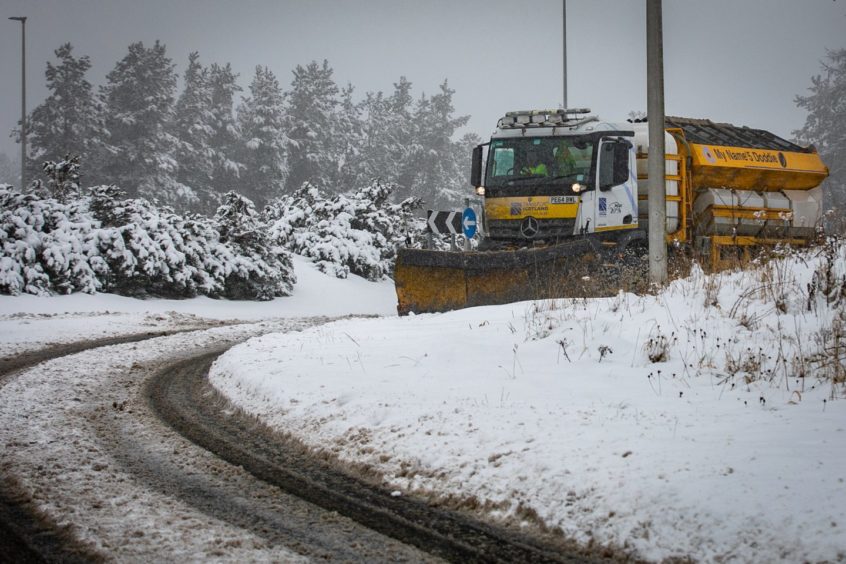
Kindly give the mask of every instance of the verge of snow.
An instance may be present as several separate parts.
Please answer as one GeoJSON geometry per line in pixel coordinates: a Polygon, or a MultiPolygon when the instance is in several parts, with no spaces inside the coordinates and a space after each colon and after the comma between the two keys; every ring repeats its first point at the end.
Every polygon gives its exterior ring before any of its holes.
{"type": "Polygon", "coordinates": [[[846,405],[840,388],[816,377],[811,360],[816,341],[837,321],[838,311],[819,299],[811,312],[803,293],[817,263],[798,260],[772,267],[768,286],[747,272],[677,281],[656,297],[624,294],[608,299],[531,302],[403,318],[340,321],[295,334],[267,335],[247,341],[224,354],[212,369],[211,382],[240,407],[280,430],[293,433],[312,446],[378,470],[391,490],[437,496],[457,495],[482,500],[494,518],[538,519],[580,541],[615,545],[649,561],[688,556],[705,561],[785,562],[846,560],[846,405]],[[811,370],[804,379],[795,377],[802,365],[811,370]]]}

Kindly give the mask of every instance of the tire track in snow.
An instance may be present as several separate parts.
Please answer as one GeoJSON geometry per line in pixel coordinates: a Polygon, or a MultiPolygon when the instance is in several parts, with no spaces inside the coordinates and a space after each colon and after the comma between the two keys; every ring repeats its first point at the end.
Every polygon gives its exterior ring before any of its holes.
{"type": "Polygon", "coordinates": [[[431,506],[414,498],[394,496],[388,491],[355,478],[313,454],[294,438],[279,436],[254,419],[227,408],[228,402],[208,383],[207,373],[217,354],[210,354],[179,363],[160,373],[148,382],[146,394],[154,410],[184,436],[265,481],[326,509],[346,516],[368,527],[421,549],[437,557],[456,562],[590,562],[607,561],[599,555],[591,556],[582,550],[569,552],[558,546],[547,546],[530,537],[489,525],[455,512],[431,506]]]}
{"type": "MultiPolygon", "coordinates": [[[[35,509],[29,501],[29,496],[21,490],[14,478],[2,474],[4,486],[0,490],[0,554],[9,561],[30,562],[60,561],[65,562],[89,562],[102,560],[103,556],[76,540],[47,516],[35,509]]],[[[185,330],[154,331],[54,345],[33,351],[24,352],[0,358],[0,389],[18,373],[42,362],[96,348],[118,344],[136,342],[177,333],[185,330]]]]}

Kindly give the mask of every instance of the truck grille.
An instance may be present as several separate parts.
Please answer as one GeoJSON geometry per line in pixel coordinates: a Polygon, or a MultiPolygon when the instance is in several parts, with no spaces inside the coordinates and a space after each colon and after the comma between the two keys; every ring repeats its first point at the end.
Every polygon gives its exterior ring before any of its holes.
{"type": "MultiPolygon", "coordinates": [[[[573,236],[575,224],[575,218],[568,219],[537,219],[538,231],[536,235],[529,240],[563,239],[573,236]]],[[[521,223],[525,220],[521,219],[513,220],[491,220],[487,221],[488,235],[491,239],[505,239],[528,240],[521,232],[521,223]]]]}

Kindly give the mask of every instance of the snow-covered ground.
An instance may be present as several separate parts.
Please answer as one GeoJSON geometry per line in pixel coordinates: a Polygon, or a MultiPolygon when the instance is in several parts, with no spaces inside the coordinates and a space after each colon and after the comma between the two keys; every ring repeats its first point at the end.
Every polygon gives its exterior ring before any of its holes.
{"type": "Polygon", "coordinates": [[[842,561],[846,559],[846,407],[842,389],[825,377],[838,369],[815,352],[839,347],[843,306],[819,290],[809,301],[806,287],[817,261],[793,260],[754,274],[733,274],[712,278],[701,275],[675,283],[658,297],[619,296],[611,299],[530,302],[431,315],[396,318],[393,284],[327,278],[299,258],[295,264],[299,282],[292,297],[261,303],[191,300],[135,300],[112,296],[0,297],[0,339],[5,352],[87,337],[202,324],[202,319],[239,320],[356,313],[386,315],[377,319],[346,319],[299,332],[255,337],[224,355],[213,369],[212,381],[239,405],[314,446],[377,469],[393,489],[438,497],[453,494],[483,501],[492,517],[543,522],[579,539],[617,545],[652,561],[675,555],[710,561],[842,561]]]}
{"type": "Polygon", "coordinates": [[[493,516],[540,521],[578,539],[615,545],[649,560],[689,556],[703,561],[785,562],[846,560],[846,406],[843,384],[834,385],[824,376],[841,371],[816,353],[836,346],[843,308],[817,292],[809,302],[806,288],[820,259],[778,262],[753,274],[701,275],[677,282],[655,298],[622,294],[610,299],[530,302],[403,318],[343,320],[299,333],[265,335],[235,347],[216,362],[211,381],[241,406],[277,428],[296,433],[313,446],[377,469],[391,489],[437,496],[456,494],[484,502],[493,516]]]}

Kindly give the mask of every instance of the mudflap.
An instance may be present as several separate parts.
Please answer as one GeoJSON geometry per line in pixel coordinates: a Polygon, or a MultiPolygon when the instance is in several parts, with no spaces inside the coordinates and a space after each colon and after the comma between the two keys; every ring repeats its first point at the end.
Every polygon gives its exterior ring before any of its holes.
{"type": "Polygon", "coordinates": [[[398,303],[398,314],[403,315],[410,313],[440,312],[482,305],[495,305],[526,300],[565,297],[584,297],[596,294],[595,287],[603,264],[607,263],[608,254],[594,239],[583,238],[552,246],[508,251],[470,252],[452,252],[412,249],[399,249],[394,275],[398,303]]]}

